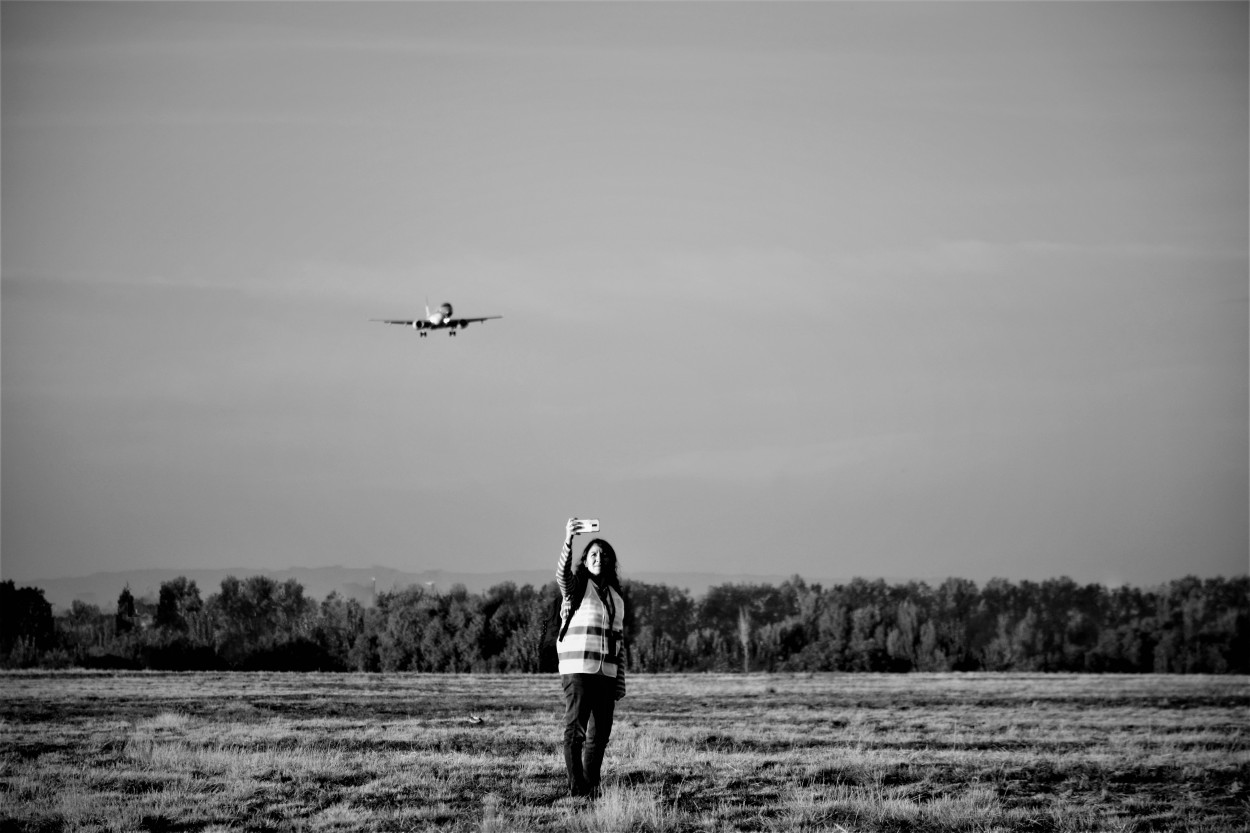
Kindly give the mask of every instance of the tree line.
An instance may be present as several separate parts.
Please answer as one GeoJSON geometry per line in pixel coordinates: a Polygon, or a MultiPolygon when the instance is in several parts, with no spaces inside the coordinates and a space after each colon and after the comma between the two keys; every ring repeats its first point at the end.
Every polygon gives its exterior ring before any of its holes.
{"type": "MultiPolygon", "coordinates": [[[[625,581],[628,666],[633,672],[752,671],[1002,671],[1250,674],[1250,577],[1180,579],[1154,589],[1081,585],[1066,577],[1039,582],[993,579],[983,586],[955,577],[936,585],[863,580],[826,587],[795,577],[779,585],[728,584],[711,587],[701,598],[667,585],[625,581]]],[[[0,666],[9,667],[218,670],[490,672],[555,672],[559,598],[554,581],[541,587],[504,583],[477,594],[455,585],[448,593],[415,586],[378,594],[370,606],[334,593],[319,602],[306,596],[298,581],[253,576],[223,579],[219,590],[204,598],[195,582],[182,577],[162,583],[157,599],[137,599],[127,586],[112,611],[79,601],[55,616],[41,589],[0,582],[0,666]]]]}

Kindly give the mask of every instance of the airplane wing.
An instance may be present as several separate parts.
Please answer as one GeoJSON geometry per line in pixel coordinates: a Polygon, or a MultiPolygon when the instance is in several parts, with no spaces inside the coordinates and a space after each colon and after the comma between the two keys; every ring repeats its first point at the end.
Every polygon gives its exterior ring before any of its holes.
{"type": "Polygon", "coordinates": [[[465,328],[471,323],[482,322],[482,321],[502,318],[502,316],[490,316],[471,318],[458,318],[450,319],[444,323],[447,326],[465,328]]]}
{"type": "Polygon", "coordinates": [[[417,329],[423,329],[430,326],[430,322],[420,319],[397,320],[383,319],[370,319],[371,321],[383,323],[399,325],[413,327],[417,329]]]}

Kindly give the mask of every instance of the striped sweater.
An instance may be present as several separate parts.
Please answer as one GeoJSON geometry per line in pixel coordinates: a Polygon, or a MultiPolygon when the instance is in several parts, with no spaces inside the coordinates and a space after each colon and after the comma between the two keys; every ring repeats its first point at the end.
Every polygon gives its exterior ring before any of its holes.
{"type": "Polygon", "coordinates": [[[598,674],[616,678],[617,700],[625,695],[624,600],[615,589],[607,588],[605,596],[601,597],[593,578],[587,581],[583,597],[569,620],[572,603],[571,595],[577,590],[571,567],[572,554],[570,541],[566,540],[562,548],[556,571],[557,584],[563,598],[561,613],[561,637],[557,642],[560,674],[598,674]]]}

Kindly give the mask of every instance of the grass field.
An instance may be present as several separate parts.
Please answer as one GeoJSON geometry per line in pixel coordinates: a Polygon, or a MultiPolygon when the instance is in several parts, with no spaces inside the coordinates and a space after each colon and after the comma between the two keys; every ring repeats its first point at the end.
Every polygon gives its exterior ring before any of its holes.
{"type": "Polygon", "coordinates": [[[87,673],[11,673],[0,675],[3,765],[0,771],[0,828],[9,830],[287,831],[586,831],[619,830],[674,831],[1250,831],[1250,681],[1243,677],[995,675],[684,675],[631,677],[605,764],[605,796],[593,805],[563,797],[559,678],[548,676],[87,673]]]}

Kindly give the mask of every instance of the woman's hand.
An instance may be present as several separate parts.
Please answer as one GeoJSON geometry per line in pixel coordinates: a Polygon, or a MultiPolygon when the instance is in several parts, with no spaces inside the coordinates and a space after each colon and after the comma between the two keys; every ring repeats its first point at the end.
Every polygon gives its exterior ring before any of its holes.
{"type": "Polygon", "coordinates": [[[582,530],[582,526],[581,521],[575,518],[569,518],[566,527],[566,541],[571,542],[576,534],[580,533],[582,530]]]}

